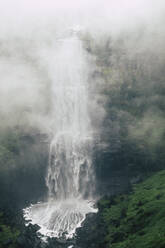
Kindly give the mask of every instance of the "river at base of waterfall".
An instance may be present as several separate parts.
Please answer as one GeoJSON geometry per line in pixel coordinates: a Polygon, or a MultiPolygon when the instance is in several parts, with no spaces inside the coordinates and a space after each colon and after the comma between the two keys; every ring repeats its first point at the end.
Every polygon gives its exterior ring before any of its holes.
{"type": "Polygon", "coordinates": [[[40,228],[39,232],[46,237],[61,237],[63,234],[67,238],[72,238],[76,230],[76,228],[80,227],[85,218],[87,213],[96,213],[97,209],[93,206],[95,202],[89,200],[77,199],[71,198],[73,199],[61,200],[53,200],[43,203],[39,203],[32,205],[29,207],[24,209],[24,218],[32,224],[37,224],[40,228]]]}

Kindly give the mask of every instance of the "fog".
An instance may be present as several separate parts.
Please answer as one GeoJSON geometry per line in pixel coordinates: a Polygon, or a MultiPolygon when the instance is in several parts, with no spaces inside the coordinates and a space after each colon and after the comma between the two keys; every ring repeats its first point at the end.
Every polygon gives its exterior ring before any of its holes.
{"type": "MultiPolygon", "coordinates": [[[[163,50],[162,38],[164,35],[164,20],[165,4],[163,0],[155,1],[143,0],[129,1],[131,0],[105,1],[93,0],[89,2],[85,0],[73,1],[45,1],[41,0],[31,1],[20,0],[8,1],[0,1],[0,2],[0,74],[1,78],[0,85],[0,104],[1,126],[15,126],[20,125],[26,129],[28,125],[31,128],[36,127],[45,132],[49,132],[51,127],[51,100],[52,68],[53,58],[52,54],[56,53],[54,44],[57,39],[65,37],[73,27],[79,28],[84,36],[88,34],[94,41],[98,45],[102,46],[102,42],[111,36],[115,41],[125,33],[133,34],[126,45],[130,56],[138,51],[143,51],[156,49],[159,45],[160,54],[163,50]],[[137,39],[136,32],[139,36],[139,30],[143,30],[143,39],[139,38],[139,42],[137,45],[137,39]]],[[[95,86],[99,89],[95,89],[96,99],[92,101],[93,110],[98,108],[97,102],[99,101],[100,82],[95,86]]],[[[95,58],[90,63],[91,71],[96,69],[95,58]]],[[[104,115],[104,110],[100,106],[100,120],[104,115]]],[[[98,115],[94,118],[99,124],[98,115]]]]}
{"type": "MultiPolygon", "coordinates": [[[[104,1],[96,0],[89,1],[85,0],[73,1],[67,1],[69,2],[63,0],[59,2],[50,0],[46,1],[42,0],[43,1],[36,0],[35,2],[31,0],[29,1],[24,0],[22,1],[16,0],[12,1],[12,4],[9,0],[5,2],[1,1],[1,19],[7,22],[3,27],[12,25],[13,32],[14,31],[28,23],[34,24],[38,26],[46,23],[50,23],[54,26],[59,26],[63,29],[70,24],[81,24],[86,27],[96,29],[98,25],[102,30],[107,29],[113,30],[119,29],[141,23],[146,22],[150,23],[151,26],[158,21],[158,17],[164,13],[164,1],[162,0],[154,1],[156,0],[144,0],[146,1],[138,0],[134,1],[126,0],[109,1],[103,0],[104,1]],[[52,22],[56,20],[56,24],[52,22]],[[152,24],[151,23],[152,18],[152,24]]],[[[24,33],[26,32],[24,29],[24,33]]]]}

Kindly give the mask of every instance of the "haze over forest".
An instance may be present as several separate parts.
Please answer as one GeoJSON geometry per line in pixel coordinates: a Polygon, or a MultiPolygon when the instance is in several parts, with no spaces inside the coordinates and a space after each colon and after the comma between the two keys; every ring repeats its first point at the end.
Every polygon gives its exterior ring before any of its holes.
{"type": "Polygon", "coordinates": [[[164,236],[165,216],[164,208],[165,152],[165,69],[165,2],[161,0],[90,0],[67,1],[21,0],[6,1],[0,0],[0,198],[0,248],[66,248],[110,248],[165,248],[164,236]]]}

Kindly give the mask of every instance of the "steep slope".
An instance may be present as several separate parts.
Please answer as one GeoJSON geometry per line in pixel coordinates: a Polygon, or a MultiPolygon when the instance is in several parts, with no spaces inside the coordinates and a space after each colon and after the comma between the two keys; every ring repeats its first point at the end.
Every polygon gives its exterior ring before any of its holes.
{"type": "MultiPolygon", "coordinates": [[[[88,236],[85,242],[86,247],[126,248],[161,248],[165,247],[165,211],[164,207],[165,203],[165,170],[155,174],[140,184],[134,186],[133,190],[130,194],[120,195],[105,199],[102,199],[99,203],[99,207],[100,211],[97,217],[91,217],[90,224],[88,223],[84,225],[86,232],[88,232],[88,236]]],[[[81,246],[81,239],[84,243],[85,231],[83,236],[80,229],[78,234],[81,234],[81,238],[78,238],[78,242],[81,246]]]]}

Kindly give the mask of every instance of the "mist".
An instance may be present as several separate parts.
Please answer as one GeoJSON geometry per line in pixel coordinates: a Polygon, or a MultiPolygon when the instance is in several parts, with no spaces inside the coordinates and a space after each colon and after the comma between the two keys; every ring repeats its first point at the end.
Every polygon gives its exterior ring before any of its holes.
{"type": "MultiPolygon", "coordinates": [[[[109,1],[90,1],[90,4],[86,1],[60,1],[60,3],[53,1],[21,1],[0,1],[0,8],[1,12],[0,23],[0,69],[1,79],[0,90],[1,126],[6,125],[23,125],[29,123],[30,126],[35,126],[47,133],[51,130],[48,123],[51,123],[49,112],[51,109],[51,102],[50,98],[51,92],[52,74],[51,76],[52,54],[56,53],[54,44],[56,40],[67,35],[70,29],[74,27],[79,27],[83,35],[89,34],[92,39],[99,45],[101,45],[102,40],[110,37],[115,40],[123,33],[133,34],[134,38],[139,33],[139,29],[144,30],[143,40],[140,38],[138,44],[136,40],[127,42],[127,48],[130,54],[138,50],[152,49],[156,47],[160,50],[163,45],[162,43],[164,17],[163,16],[165,8],[163,1],[109,1]]],[[[94,59],[91,65],[91,70],[95,69],[94,59]]],[[[100,119],[102,119],[104,111],[100,109],[100,119]]],[[[93,105],[94,110],[96,106],[97,99],[93,105]]]]}

